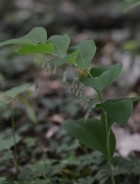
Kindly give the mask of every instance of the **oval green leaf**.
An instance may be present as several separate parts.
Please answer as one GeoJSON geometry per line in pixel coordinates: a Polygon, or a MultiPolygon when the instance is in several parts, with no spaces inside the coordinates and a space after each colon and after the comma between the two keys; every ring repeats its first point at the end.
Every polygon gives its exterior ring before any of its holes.
{"type": "Polygon", "coordinates": [[[131,99],[119,99],[115,100],[108,100],[101,104],[97,104],[96,107],[97,108],[103,109],[103,110],[107,112],[107,114],[111,117],[113,121],[120,125],[122,127],[124,127],[128,121],[128,120],[130,117],[132,113],[133,109],[133,103],[131,99]]]}
{"type": "Polygon", "coordinates": [[[0,42],[0,47],[11,44],[15,44],[30,45],[38,45],[40,43],[46,43],[47,38],[47,34],[46,30],[42,27],[36,27],[34,28],[26,35],[21,38],[13,39],[8,40],[3,42],[0,42]]]}
{"type": "MultiPolygon", "coordinates": [[[[69,120],[63,123],[62,126],[65,129],[75,138],[77,139],[83,144],[89,148],[93,150],[97,150],[101,152],[108,158],[107,149],[107,136],[105,126],[102,122],[98,120],[93,118],[89,118],[85,123],[84,120],[85,119],[75,120],[69,120]]],[[[110,135],[110,156],[112,157],[115,150],[116,141],[115,138],[114,134],[111,130],[110,135]]]]}
{"type": "Polygon", "coordinates": [[[54,64],[58,67],[62,66],[63,64],[69,62],[67,63],[74,64],[76,63],[76,59],[78,55],[78,53],[81,51],[79,49],[74,52],[68,55],[61,59],[57,60],[50,61],[50,64],[54,64]]]}
{"type": "Polygon", "coordinates": [[[26,91],[29,91],[30,87],[30,85],[29,84],[26,84],[22,85],[15,87],[11,88],[13,89],[7,90],[4,94],[4,96],[11,98],[14,98],[20,94],[26,91]]]}
{"type": "Polygon", "coordinates": [[[99,92],[103,92],[118,76],[120,73],[122,69],[122,64],[120,63],[112,66],[99,68],[93,68],[90,70],[90,74],[91,74],[93,78],[84,77],[82,76],[80,80],[84,85],[88,87],[92,87],[94,89],[99,92]]]}
{"type": "Polygon", "coordinates": [[[124,0],[122,3],[122,5],[125,13],[126,11],[127,13],[127,11],[136,7],[140,5],[140,1],[138,0],[124,0]]]}
{"type": "Polygon", "coordinates": [[[65,34],[65,35],[62,36],[58,35],[54,35],[49,38],[48,41],[53,43],[54,45],[54,54],[60,57],[62,57],[66,56],[68,47],[69,47],[70,42],[70,38],[69,36],[65,34]]]}
{"type": "Polygon", "coordinates": [[[93,40],[87,40],[73,47],[69,48],[68,53],[70,53],[78,49],[80,49],[80,53],[77,59],[76,64],[84,70],[88,70],[89,67],[94,55],[95,55],[96,51],[96,46],[93,40]]]}
{"type": "Polygon", "coordinates": [[[50,43],[36,45],[36,46],[31,45],[27,46],[24,47],[17,51],[19,52],[17,52],[19,55],[22,54],[37,53],[41,53],[52,54],[54,53],[54,47],[53,43],[49,42],[50,43]]]}

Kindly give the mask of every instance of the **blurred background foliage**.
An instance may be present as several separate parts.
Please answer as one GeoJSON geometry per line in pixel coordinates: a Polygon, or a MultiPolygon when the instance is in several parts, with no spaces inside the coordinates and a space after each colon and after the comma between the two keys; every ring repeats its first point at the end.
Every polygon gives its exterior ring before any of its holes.
{"type": "MultiPolygon", "coordinates": [[[[31,83],[33,89],[38,86],[34,93],[31,103],[34,105],[34,109],[37,117],[37,123],[33,124],[34,115],[29,110],[26,105],[17,100],[13,101],[16,126],[16,131],[18,142],[18,148],[20,168],[20,172],[18,178],[19,183],[24,184],[33,183],[37,184],[45,182],[51,183],[70,183],[85,184],[88,180],[88,184],[97,183],[103,184],[109,182],[108,177],[108,171],[102,155],[97,152],[93,152],[81,145],[64,131],[60,126],[63,121],[72,118],[77,119],[83,117],[85,113],[79,106],[80,101],[74,99],[74,93],[70,91],[71,82],[78,71],[69,66],[67,85],[62,87],[61,80],[65,66],[59,69],[57,73],[57,77],[53,78],[51,72],[47,73],[34,64],[35,55],[31,55],[17,56],[13,50],[18,49],[14,46],[8,46],[0,49],[0,97],[6,89],[7,90],[15,86],[26,83],[31,83]]],[[[113,0],[56,0],[58,1],[50,0],[1,0],[0,5],[0,41],[23,36],[36,26],[44,27],[47,31],[49,37],[55,34],[68,34],[71,38],[71,45],[77,44],[82,41],[88,39],[93,39],[97,46],[97,52],[92,62],[92,66],[111,65],[121,61],[124,65],[123,72],[117,80],[106,92],[106,99],[111,98],[116,98],[140,95],[140,31],[140,7],[138,6],[125,13],[123,12],[129,8],[131,1],[113,0]]],[[[1,107],[0,110],[0,157],[0,167],[1,183],[8,182],[11,184],[16,180],[12,154],[13,150],[13,143],[11,135],[11,125],[10,121],[11,115],[10,110],[6,107],[1,107]],[[7,145],[6,147],[1,145],[7,145]]],[[[120,156],[118,144],[116,156],[114,159],[114,173],[118,182],[128,184],[133,182],[138,183],[139,177],[139,164],[140,149],[131,149],[127,156],[135,156],[123,159],[120,156]]],[[[126,130],[131,134],[140,134],[140,106],[136,104],[132,117],[128,123],[126,130]]],[[[88,88],[85,91],[85,95],[95,95],[95,98],[90,101],[89,105],[97,100],[95,92],[88,88]]],[[[96,111],[91,114],[97,117],[100,112],[96,111]]],[[[46,56],[40,56],[39,60],[46,56]]],[[[115,130],[120,128],[114,127],[115,130]]]]}

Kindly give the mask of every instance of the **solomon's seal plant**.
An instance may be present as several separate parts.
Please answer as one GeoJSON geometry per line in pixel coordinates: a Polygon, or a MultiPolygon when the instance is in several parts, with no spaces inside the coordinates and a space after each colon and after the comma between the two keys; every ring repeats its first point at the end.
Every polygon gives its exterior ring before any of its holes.
{"type": "MultiPolygon", "coordinates": [[[[140,97],[104,100],[104,92],[109,86],[118,76],[121,72],[123,66],[122,66],[121,62],[111,66],[99,67],[94,67],[90,68],[90,64],[95,54],[96,50],[95,44],[93,40],[87,40],[73,47],[69,47],[70,43],[70,39],[68,35],[62,35],[64,36],[56,35],[52,36],[47,40],[47,34],[45,28],[37,27],[32,29],[28,34],[21,38],[8,40],[0,43],[0,47],[11,44],[19,44],[23,46],[17,52],[17,54],[26,54],[35,53],[37,54],[35,62],[39,64],[41,68],[45,69],[46,71],[50,71],[52,65],[54,66],[53,75],[55,75],[57,71],[57,68],[61,66],[66,63],[69,65],[73,65],[81,70],[85,73],[85,76],[77,77],[74,78],[72,83],[71,90],[76,92],[75,98],[81,98],[85,87],[90,87],[94,89],[97,93],[99,97],[99,102],[91,106],[87,111],[83,119],[75,120],[71,120],[65,121],[61,126],[68,131],[71,135],[77,139],[83,144],[89,148],[93,150],[97,150],[104,154],[106,158],[109,168],[109,175],[111,178],[112,184],[115,184],[112,168],[112,158],[115,151],[116,143],[115,135],[111,129],[113,123],[115,122],[122,127],[126,125],[129,118],[133,110],[133,103],[139,100],[140,97]],[[45,58],[43,62],[38,61],[38,54],[47,54],[48,57],[52,56],[59,59],[47,61],[45,58]],[[100,118],[92,117],[94,118],[89,118],[89,116],[94,109],[98,108],[102,111],[100,118]],[[82,85],[78,90],[78,80],[82,85]]],[[[79,105],[87,109],[87,104],[90,98],[86,97],[84,99],[79,105]]],[[[65,70],[63,76],[62,83],[65,84],[67,76],[67,70],[65,70]]]]}

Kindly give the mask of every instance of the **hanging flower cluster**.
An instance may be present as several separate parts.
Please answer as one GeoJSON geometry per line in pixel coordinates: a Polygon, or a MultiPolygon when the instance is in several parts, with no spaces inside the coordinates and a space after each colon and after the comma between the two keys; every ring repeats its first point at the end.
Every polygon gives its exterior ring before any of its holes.
{"type": "MultiPolygon", "coordinates": [[[[79,78],[78,77],[74,77],[71,87],[71,91],[76,91],[75,98],[79,99],[83,96],[84,86],[83,84],[77,91],[79,78]]],[[[46,69],[46,71],[51,71],[50,61],[44,60],[42,63],[41,67],[42,69],[46,69]]],[[[78,105],[81,107],[83,107],[84,111],[86,110],[88,105],[89,99],[88,97],[85,97],[83,101],[78,105]]],[[[92,107],[88,109],[84,117],[84,123],[88,118],[89,116],[92,111],[93,108],[92,107]]],[[[64,85],[66,84],[67,76],[67,70],[65,70],[63,74],[62,80],[62,84],[64,85]]],[[[53,73],[52,71],[53,76],[55,76],[57,71],[57,66],[54,62],[53,73]]],[[[36,64],[38,59],[39,54],[38,53],[35,59],[36,64]]],[[[68,68],[70,65],[67,67],[68,68]]]]}

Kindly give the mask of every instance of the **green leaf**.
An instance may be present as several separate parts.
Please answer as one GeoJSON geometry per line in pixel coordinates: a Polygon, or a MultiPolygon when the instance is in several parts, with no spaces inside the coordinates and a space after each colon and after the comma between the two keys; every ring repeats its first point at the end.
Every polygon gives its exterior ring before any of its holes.
{"type": "Polygon", "coordinates": [[[121,3],[123,3],[122,6],[123,4],[124,12],[128,12],[127,11],[140,5],[140,0],[125,0],[121,3]]]}
{"type": "MultiPolygon", "coordinates": [[[[23,103],[26,104],[26,111],[28,115],[32,122],[33,121],[35,123],[37,123],[37,118],[35,113],[34,106],[25,98],[20,95],[18,95],[18,99],[23,103]]],[[[29,92],[28,90],[27,92],[29,92]]]]}
{"type": "Polygon", "coordinates": [[[118,99],[116,100],[108,100],[101,104],[96,105],[96,108],[98,108],[102,109],[107,112],[107,114],[111,117],[113,121],[117,123],[122,127],[124,127],[126,124],[132,113],[133,109],[133,103],[131,99],[118,99]]]}
{"type": "Polygon", "coordinates": [[[39,44],[35,46],[31,45],[27,46],[24,47],[17,51],[19,52],[16,53],[21,54],[36,53],[42,53],[53,54],[54,52],[54,47],[53,43],[49,42],[50,43],[43,44],[39,44]]]}
{"type": "Polygon", "coordinates": [[[95,177],[87,176],[89,177],[83,178],[77,179],[79,180],[75,183],[80,184],[85,184],[85,183],[89,184],[93,184],[94,180],[95,182],[95,177]]]}
{"type": "Polygon", "coordinates": [[[8,97],[2,96],[0,99],[0,106],[6,105],[10,103],[12,100],[12,99],[8,97]]]}
{"type": "Polygon", "coordinates": [[[57,164],[53,166],[51,164],[49,168],[49,165],[48,168],[47,168],[49,172],[50,177],[51,176],[55,175],[59,173],[61,173],[61,171],[65,168],[67,164],[65,163],[66,164],[62,163],[64,164],[59,163],[61,164],[57,164]]]}
{"type": "Polygon", "coordinates": [[[29,148],[37,145],[37,143],[38,139],[35,137],[26,137],[23,139],[23,143],[26,144],[27,147],[29,148]]]}
{"type": "Polygon", "coordinates": [[[15,44],[30,45],[38,45],[38,43],[44,43],[45,45],[47,38],[47,34],[45,29],[41,27],[36,27],[34,28],[26,35],[21,38],[13,39],[8,40],[3,42],[0,42],[0,47],[11,44],[15,44]]]}
{"type": "Polygon", "coordinates": [[[14,98],[20,94],[26,91],[29,91],[30,87],[30,85],[28,84],[23,84],[25,85],[21,85],[17,87],[13,87],[13,88],[9,90],[4,93],[4,96],[12,98],[14,98]]]}
{"type": "Polygon", "coordinates": [[[90,74],[91,74],[93,78],[90,78],[82,76],[80,79],[81,82],[86,86],[91,87],[97,91],[99,92],[103,92],[118,76],[120,73],[122,69],[122,64],[120,63],[112,66],[99,68],[93,68],[90,70],[90,74]]]}
{"type": "Polygon", "coordinates": [[[80,49],[77,49],[77,50],[69,55],[70,56],[68,60],[68,63],[73,64],[75,64],[79,53],[80,53],[80,49]]]}
{"type": "MultiPolygon", "coordinates": [[[[67,166],[67,163],[53,164],[55,165],[51,164],[47,164],[47,165],[40,163],[42,164],[37,163],[39,164],[35,164],[30,167],[30,168],[32,171],[33,172],[29,175],[31,175],[34,177],[39,177],[45,175],[47,175],[51,177],[51,176],[61,173],[63,169],[67,166]]],[[[21,180],[25,177],[25,175],[27,179],[29,176],[26,172],[27,168],[25,171],[25,172],[24,176],[21,172],[20,176],[20,180],[21,180]],[[27,177],[26,175],[27,175],[28,175],[27,177]]]]}
{"type": "Polygon", "coordinates": [[[75,64],[76,63],[76,59],[78,54],[80,51],[79,49],[74,52],[68,55],[63,58],[58,60],[54,60],[50,62],[50,64],[54,64],[58,67],[62,66],[63,64],[67,62],[71,64],[75,64]]]}
{"type": "MultiPolygon", "coordinates": [[[[107,149],[107,143],[106,145],[107,140],[107,136],[105,126],[102,122],[98,120],[93,118],[89,118],[85,123],[84,120],[85,119],[76,120],[78,121],[73,120],[69,120],[63,123],[62,126],[65,129],[74,137],[80,141],[83,144],[89,148],[93,150],[97,150],[101,152],[108,158],[107,149]]],[[[115,137],[112,131],[110,133],[110,156],[112,157],[115,150],[116,140],[115,142],[115,137]]]]}
{"type": "MultiPolygon", "coordinates": [[[[14,141],[13,137],[9,136],[11,137],[4,137],[3,134],[0,134],[0,151],[3,150],[9,150],[13,145],[14,147],[14,141]]],[[[21,137],[17,134],[15,135],[16,141],[17,144],[21,139],[21,137]]]]}
{"type": "Polygon", "coordinates": [[[62,57],[66,56],[68,47],[69,47],[70,42],[70,38],[69,36],[65,34],[65,35],[62,36],[58,35],[51,36],[48,40],[48,41],[53,43],[54,45],[54,54],[60,57],[62,57]]]}
{"type": "Polygon", "coordinates": [[[44,180],[40,180],[34,183],[37,184],[51,184],[52,183],[50,179],[46,179],[44,180]]]}
{"type": "Polygon", "coordinates": [[[78,49],[80,49],[80,52],[79,57],[78,57],[76,62],[78,66],[79,66],[84,70],[88,70],[89,67],[93,57],[94,56],[96,51],[96,47],[94,41],[92,40],[88,40],[86,41],[85,41],[73,47],[69,48],[68,53],[70,53],[78,49]]]}
{"type": "MultiPolygon", "coordinates": [[[[108,126],[108,131],[109,131],[111,127],[114,122],[112,118],[107,114],[107,118],[108,126]]],[[[101,120],[105,125],[105,120],[104,113],[102,113],[101,116],[101,120]]]]}
{"type": "Polygon", "coordinates": [[[98,172],[96,172],[98,173],[94,175],[96,176],[94,176],[97,181],[99,181],[99,184],[105,184],[105,181],[108,179],[109,175],[108,177],[109,170],[107,166],[106,164],[106,166],[102,166],[102,168],[100,168],[98,172]]]}
{"type": "MultiPolygon", "coordinates": [[[[27,166],[23,166],[25,167],[22,167],[22,169],[18,175],[18,180],[21,181],[25,181],[25,182],[30,179],[36,178],[37,176],[37,174],[32,171],[30,167],[30,170],[27,166]],[[35,176],[35,174],[36,174],[36,175],[35,176]]],[[[28,181],[28,183],[29,183],[29,182],[28,181]]]]}
{"type": "Polygon", "coordinates": [[[131,99],[133,103],[137,101],[140,101],[140,96],[135,97],[129,98],[130,99],[131,99]]]}
{"type": "Polygon", "coordinates": [[[29,117],[32,122],[37,123],[37,118],[34,108],[27,107],[26,110],[27,113],[29,117]]]}
{"type": "Polygon", "coordinates": [[[105,71],[103,74],[98,77],[92,78],[88,78],[83,76],[80,78],[81,84],[82,82],[85,86],[89,87],[93,87],[92,88],[99,92],[102,92],[105,88],[105,87],[107,84],[108,78],[107,78],[110,74],[110,72],[109,71],[105,71]]]}
{"type": "Polygon", "coordinates": [[[9,159],[11,158],[12,152],[13,151],[9,150],[8,151],[4,153],[4,155],[0,157],[0,163],[5,162],[9,159]]]}
{"type": "Polygon", "coordinates": [[[8,179],[5,177],[0,177],[0,184],[8,184],[8,181],[5,181],[8,179]]]}

